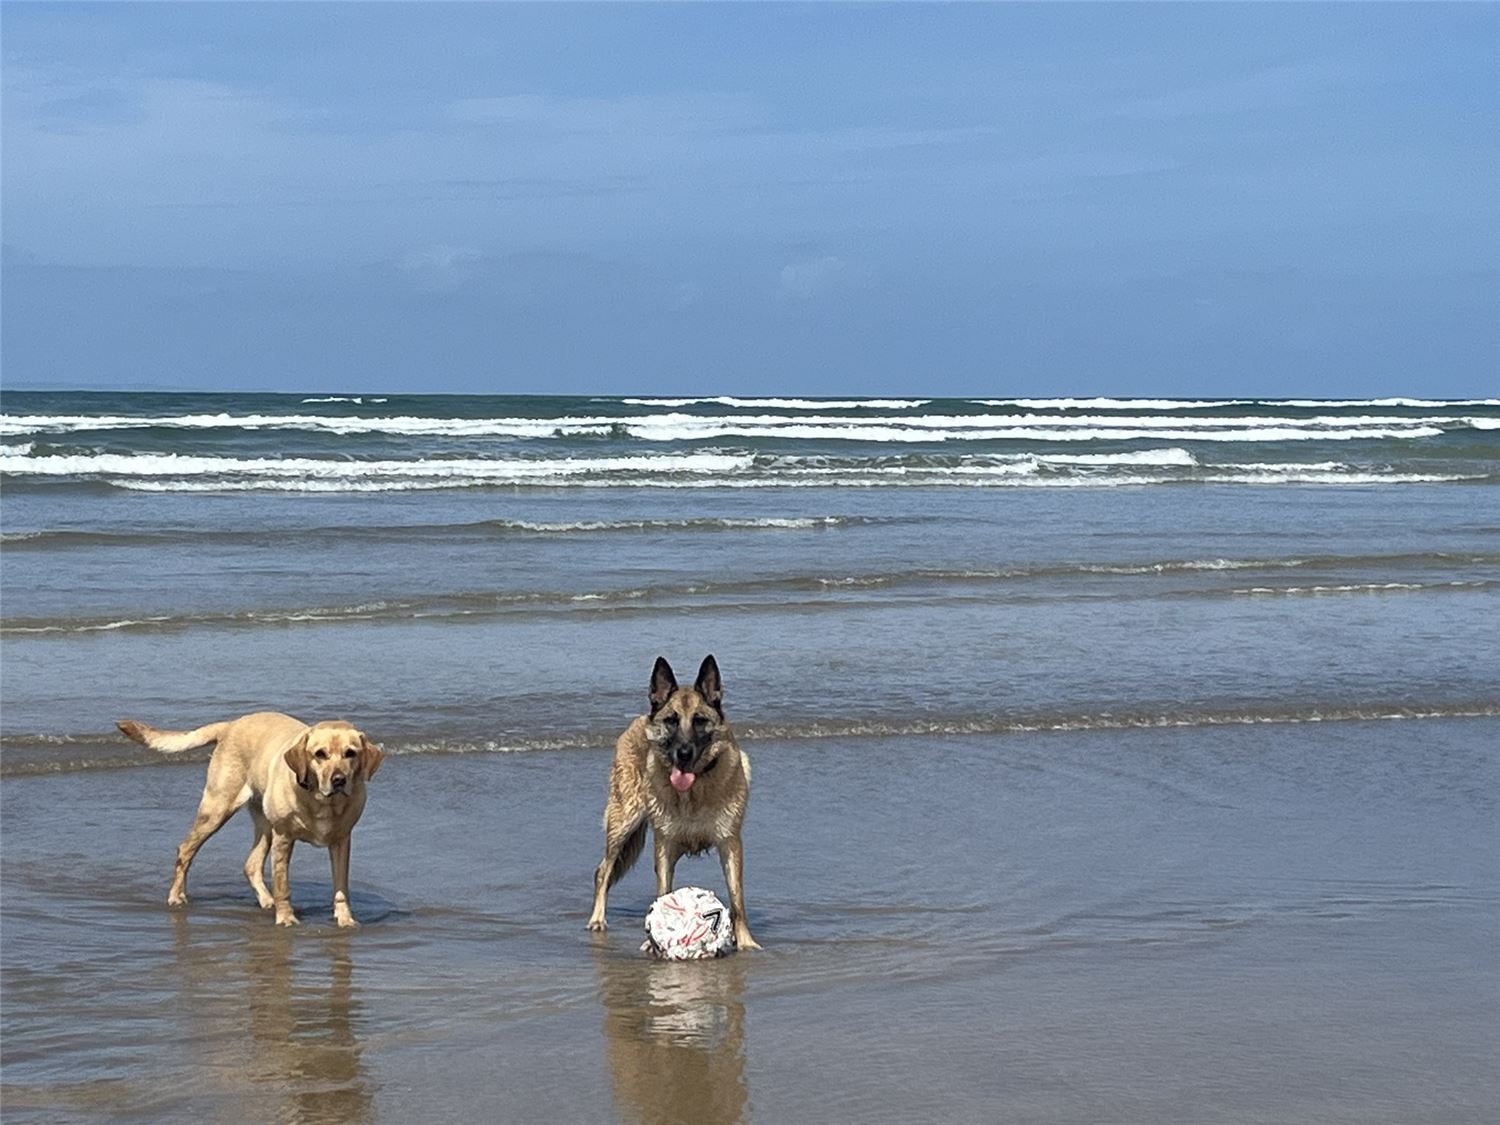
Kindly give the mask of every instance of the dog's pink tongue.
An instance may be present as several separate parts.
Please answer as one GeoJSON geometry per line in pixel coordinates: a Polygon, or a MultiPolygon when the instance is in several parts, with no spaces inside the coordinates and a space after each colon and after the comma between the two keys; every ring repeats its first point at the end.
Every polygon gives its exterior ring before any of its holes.
{"type": "Polygon", "coordinates": [[[674,766],[670,775],[670,784],[679,792],[685,793],[692,788],[697,776],[691,772],[686,772],[674,766]]]}

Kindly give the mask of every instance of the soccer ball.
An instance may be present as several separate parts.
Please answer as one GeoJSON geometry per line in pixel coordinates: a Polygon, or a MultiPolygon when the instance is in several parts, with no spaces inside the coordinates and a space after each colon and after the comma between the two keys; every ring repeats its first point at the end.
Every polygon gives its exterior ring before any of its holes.
{"type": "Polygon", "coordinates": [[[712,891],[694,887],[682,887],[654,901],[645,918],[646,940],[641,950],[663,960],[690,960],[716,958],[732,952],[734,948],[729,911],[712,891]]]}

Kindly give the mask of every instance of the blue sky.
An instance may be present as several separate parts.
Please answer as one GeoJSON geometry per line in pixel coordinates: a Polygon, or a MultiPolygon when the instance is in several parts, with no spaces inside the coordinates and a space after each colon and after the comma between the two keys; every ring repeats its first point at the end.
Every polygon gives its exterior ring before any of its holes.
{"type": "Polygon", "coordinates": [[[3,4],[3,374],[4,383],[353,391],[1264,395],[1496,394],[1500,371],[1500,5],[1186,5],[3,4]]]}

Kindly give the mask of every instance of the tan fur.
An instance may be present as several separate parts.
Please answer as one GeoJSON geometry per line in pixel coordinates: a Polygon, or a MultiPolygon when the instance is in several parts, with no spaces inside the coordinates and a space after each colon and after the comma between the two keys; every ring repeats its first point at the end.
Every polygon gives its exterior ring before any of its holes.
{"type": "Polygon", "coordinates": [[[648,1125],[728,1125],[750,1119],[746,1077],[744,993],[748,964],[741,958],[689,963],[635,960],[609,956],[601,950],[596,958],[606,1055],[614,1095],[617,1120],[648,1125]]]}
{"type": "Polygon", "coordinates": [[[168,904],[185,905],[187,872],[198,850],[240,807],[248,805],[255,825],[255,840],[243,870],[261,908],[275,910],[276,924],[286,926],[299,924],[290,904],[289,867],[293,845],[299,840],[329,849],[333,878],[335,920],[340,927],[358,926],[348,906],[348,873],[351,833],[366,803],[365,781],[376,773],[383,756],[377,745],[344,721],[323,721],[311,727],[285,714],[262,712],[184,732],[163,732],[129,719],[116,724],[131,739],[170,754],[217,741],[209,763],[205,788],[195,820],[179,848],[168,904]],[[268,852],[272,858],[272,893],[264,884],[264,865],[268,852]]]}
{"type": "Polygon", "coordinates": [[[605,854],[596,872],[593,909],[587,925],[590,930],[605,930],[607,890],[629,869],[643,845],[646,825],[651,828],[658,896],[671,892],[675,865],[680,856],[717,848],[728,888],[735,941],[740,949],[761,948],[751,935],[746,918],[742,881],[743,851],[741,831],[749,795],[750,767],[748,756],[740,750],[720,705],[722,694],[716,661],[706,657],[693,688],[679,688],[667,662],[659,658],[653,671],[649,713],[634,719],[617,741],[604,817],[605,854]],[[687,792],[678,792],[670,782],[674,763],[668,754],[688,753],[695,780],[687,792]]]}

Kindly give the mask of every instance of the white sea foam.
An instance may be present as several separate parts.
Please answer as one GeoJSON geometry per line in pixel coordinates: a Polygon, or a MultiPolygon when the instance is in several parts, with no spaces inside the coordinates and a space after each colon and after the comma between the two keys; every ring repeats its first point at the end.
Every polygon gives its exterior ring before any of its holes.
{"type": "Polygon", "coordinates": [[[90,455],[16,456],[0,452],[0,472],[13,475],[143,477],[237,476],[320,480],[342,482],[377,480],[382,478],[467,479],[496,483],[524,482],[532,479],[639,472],[671,472],[721,474],[751,468],[753,456],[706,453],[543,459],[451,459],[358,461],[304,458],[256,459],[168,454],[96,454],[90,455]]]}
{"type": "Polygon", "coordinates": [[[671,519],[652,519],[605,521],[552,522],[515,520],[502,522],[501,526],[514,530],[551,533],[613,531],[684,530],[801,530],[841,526],[849,522],[846,517],[790,517],[671,519]]]}
{"type": "Polygon", "coordinates": [[[978,399],[968,400],[981,405],[1003,407],[1017,406],[1028,409],[1056,409],[1158,410],[1199,409],[1251,404],[1257,401],[1244,399],[1201,400],[1147,399],[1095,397],[1091,398],[1044,398],[978,399]]]}
{"type": "Polygon", "coordinates": [[[1190,466],[1198,464],[1197,460],[1189,451],[1178,448],[1165,448],[1132,452],[1103,454],[1040,454],[1037,459],[1048,464],[1077,465],[1135,465],[1190,466]]]}
{"type": "MultiPolygon", "coordinates": [[[[975,454],[899,453],[796,456],[717,450],[558,457],[355,459],[327,457],[246,458],[164,453],[36,454],[25,446],[0,447],[0,473],[8,477],[102,479],[123,487],[157,491],[277,490],[295,492],[376,492],[511,485],[561,486],[744,487],[872,487],[881,485],[1006,484],[1046,487],[1090,487],[1169,483],[1338,485],[1436,483],[1488,479],[1471,471],[1413,471],[1335,461],[1221,463],[1204,466],[1190,450],[1176,445],[1130,451],[1092,454],[1056,452],[975,454]]],[[[1251,440],[1243,435],[1208,437],[1178,433],[1175,440],[1251,440]]],[[[1322,436],[1345,439],[1365,433],[1357,430],[1322,436]]],[[[1051,434],[1042,430],[1024,432],[1029,436],[1051,434]]],[[[1064,434],[1058,441],[1085,440],[1064,434]]]]}
{"type": "Polygon", "coordinates": [[[984,419],[962,418],[950,423],[945,420],[923,419],[921,425],[871,425],[833,419],[784,423],[755,420],[674,420],[670,422],[646,422],[638,420],[623,427],[631,436],[648,441],[668,441],[755,438],[916,444],[999,440],[1037,442],[1127,441],[1167,438],[1180,442],[1269,442],[1337,440],[1341,441],[1436,437],[1445,432],[1437,426],[1424,424],[1396,427],[1319,429],[1296,424],[1255,428],[1135,427],[1088,425],[1039,426],[1033,419],[1017,425],[982,427],[974,425],[984,419]]]}
{"type": "Polygon", "coordinates": [[[1277,471],[1211,473],[1197,478],[1204,483],[1348,485],[1450,483],[1486,479],[1481,475],[1404,473],[1394,472],[1299,472],[1300,467],[1276,466],[1277,471]]]}
{"type": "Polygon", "coordinates": [[[973,399],[969,400],[983,405],[1000,406],[1016,405],[1032,409],[1086,409],[1159,410],[1215,408],[1248,405],[1302,408],[1342,408],[1393,407],[1437,409],[1471,406],[1500,406],[1500,399],[1425,399],[1405,397],[1358,399],[1178,399],[1107,397],[1079,398],[1062,397],[1054,398],[973,399]]]}
{"type": "Polygon", "coordinates": [[[703,404],[709,404],[758,409],[793,409],[802,410],[831,409],[884,409],[893,410],[914,408],[930,403],[931,399],[867,399],[845,400],[793,398],[745,398],[733,396],[713,396],[692,398],[625,398],[620,401],[628,405],[674,407],[703,404]]]}
{"type": "Polygon", "coordinates": [[[578,419],[499,418],[493,419],[465,419],[406,416],[371,418],[348,416],[244,414],[217,413],[161,416],[111,415],[78,415],[22,416],[0,415],[0,434],[64,433],[124,429],[154,428],[195,430],[214,429],[266,430],[271,429],[314,431],[341,434],[388,434],[408,436],[486,436],[549,437],[563,424],[575,425],[580,432],[606,434],[618,419],[605,417],[578,419]]]}
{"type": "Polygon", "coordinates": [[[1253,587],[1233,590],[1232,594],[1244,596],[1299,596],[1362,593],[1380,593],[1420,591],[1429,590],[1486,589],[1492,586],[1490,582],[1473,580],[1455,580],[1446,582],[1430,583],[1388,582],[1276,587],[1253,587]]]}
{"type": "Polygon", "coordinates": [[[1302,399],[1274,400],[1279,405],[1306,408],[1399,407],[1435,409],[1478,406],[1483,407],[1500,406],[1500,398],[1442,400],[1401,397],[1349,400],[1327,399],[1302,399]]]}
{"type": "Polygon", "coordinates": [[[247,414],[119,415],[0,415],[0,434],[19,435],[153,428],[194,430],[217,429],[313,431],[344,435],[381,434],[401,436],[550,438],[626,436],[646,441],[665,442],[733,437],[878,442],[988,441],[1123,441],[1159,437],[1177,441],[1270,441],[1438,437],[1446,428],[1494,429],[1495,418],[1459,416],[1325,415],[1297,418],[1260,415],[1202,417],[1177,414],[1096,414],[1067,416],[1022,414],[964,415],[920,414],[861,419],[837,415],[700,415],[670,412],[627,418],[593,415],[540,418],[505,417],[472,419],[407,416],[379,417],[247,414]]]}

